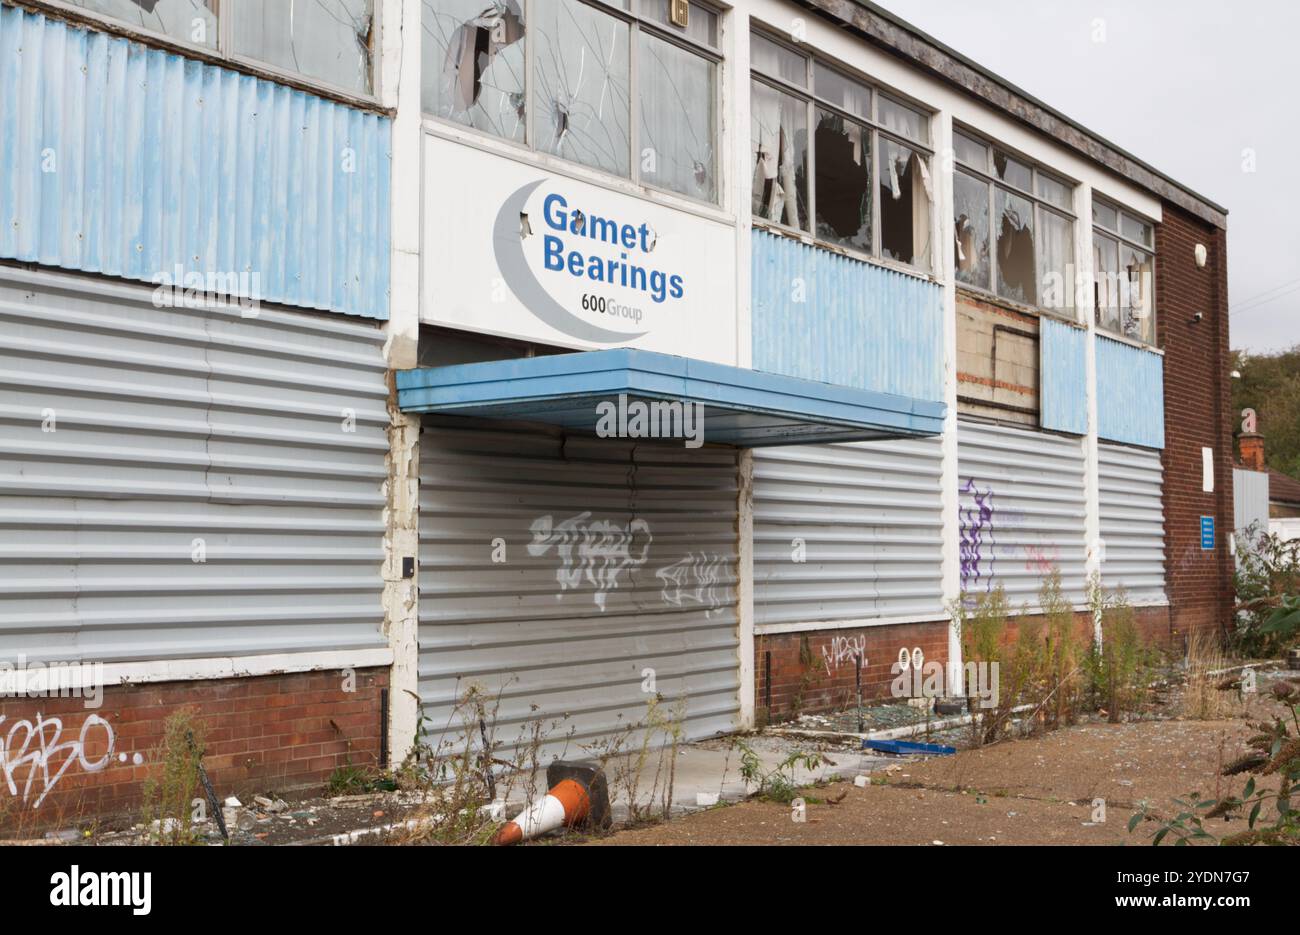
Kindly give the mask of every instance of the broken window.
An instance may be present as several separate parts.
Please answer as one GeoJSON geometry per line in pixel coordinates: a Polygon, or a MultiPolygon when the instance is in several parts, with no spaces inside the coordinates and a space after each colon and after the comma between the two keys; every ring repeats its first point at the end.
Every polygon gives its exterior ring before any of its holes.
{"type": "Polygon", "coordinates": [[[90,12],[185,43],[215,49],[218,41],[217,17],[215,8],[216,0],[66,0],[73,5],[90,12]]]}
{"type": "Polygon", "coordinates": [[[1100,199],[1094,198],[1092,208],[1094,224],[1093,238],[1097,326],[1105,330],[1148,345],[1156,342],[1154,283],[1154,225],[1149,221],[1100,199]]]}
{"type": "Polygon", "coordinates": [[[1075,295],[1073,186],[1028,161],[961,131],[955,131],[953,150],[959,167],[954,170],[955,276],[959,282],[981,289],[989,289],[1006,300],[1074,315],[1075,295]]]}
{"type": "Polygon", "coordinates": [[[640,169],[643,180],[698,199],[716,201],[717,191],[714,144],[716,119],[716,64],[654,35],[642,31],[640,35],[639,52],[640,169]]]}
{"type": "Polygon", "coordinates": [[[232,53],[321,81],[350,92],[367,93],[371,91],[371,58],[373,46],[373,0],[316,0],[311,4],[240,0],[229,5],[234,17],[232,53]]]}
{"type": "Polygon", "coordinates": [[[523,143],[526,133],[524,17],[519,0],[423,0],[422,23],[422,102],[426,112],[523,143]]]}
{"type": "Polygon", "coordinates": [[[870,138],[869,130],[838,115],[819,110],[815,142],[817,153],[815,183],[817,195],[817,236],[824,240],[868,252],[872,252],[872,229],[873,225],[870,138]]]}
{"type": "Polygon", "coordinates": [[[753,189],[753,213],[765,220],[808,231],[807,167],[807,111],[804,102],[756,81],[751,84],[751,157],[754,168],[753,189]]]}
{"type": "Polygon", "coordinates": [[[931,182],[925,160],[915,151],[891,140],[881,139],[879,177],[881,246],[883,255],[887,258],[924,269],[929,269],[931,194],[931,182]]]}
{"type": "Polygon", "coordinates": [[[535,67],[534,121],[537,149],[621,176],[630,175],[630,63],[628,23],[578,0],[550,0],[533,6],[531,26],[535,67]]]}
{"type": "Polygon", "coordinates": [[[991,269],[989,257],[990,228],[989,221],[989,186],[982,181],[960,170],[954,170],[954,221],[956,277],[959,281],[989,290],[991,269]]]}
{"type": "Polygon", "coordinates": [[[808,232],[810,215],[816,221],[812,230],[819,240],[928,271],[930,267],[933,199],[930,164],[928,115],[890,99],[865,82],[774,38],[754,33],[751,39],[751,62],[756,76],[751,85],[751,138],[753,166],[753,214],[761,220],[808,232]],[[806,129],[815,127],[810,141],[806,129]],[[804,177],[812,178],[811,191],[804,177]]]}
{"type": "Polygon", "coordinates": [[[1032,202],[1005,189],[999,188],[995,190],[995,209],[997,213],[996,261],[997,265],[997,292],[1001,296],[1030,305],[1037,303],[1037,273],[1034,260],[1034,227],[1032,202]]]}

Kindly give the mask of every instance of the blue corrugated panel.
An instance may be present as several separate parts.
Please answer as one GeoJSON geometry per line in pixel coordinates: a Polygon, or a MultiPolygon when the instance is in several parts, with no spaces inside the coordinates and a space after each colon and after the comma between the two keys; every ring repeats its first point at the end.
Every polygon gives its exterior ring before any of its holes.
{"type": "Polygon", "coordinates": [[[1164,447],[1163,357],[1157,353],[1098,335],[1096,351],[1099,437],[1116,442],[1160,449],[1164,447]]]}
{"type": "Polygon", "coordinates": [[[1040,425],[1046,429],[1082,435],[1087,433],[1086,331],[1043,315],[1040,319],[1040,425]]]}
{"type": "Polygon", "coordinates": [[[757,370],[931,401],[942,401],[942,287],[928,281],[814,247],[757,229],[753,232],[752,293],[753,368],[757,370]]]}
{"type": "Polygon", "coordinates": [[[12,7],[0,7],[0,257],[149,282],[175,271],[220,275],[257,272],[261,300],[381,319],[388,317],[389,251],[390,120],[269,82],[12,7]]]}

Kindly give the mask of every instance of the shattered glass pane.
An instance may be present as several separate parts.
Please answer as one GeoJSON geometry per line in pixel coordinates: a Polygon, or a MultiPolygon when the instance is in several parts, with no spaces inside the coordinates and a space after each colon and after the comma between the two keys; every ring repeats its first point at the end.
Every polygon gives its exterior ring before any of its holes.
{"type": "Polygon", "coordinates": [[[905,146],[882,138],[879,142],[879,165],[880,233],[882,256],[923,269],[929,269],[932,187],[929,170],[924,157],[905,146]]]}
{"type": "Polygon", "coordinates": [[[1030,201],[1001,188],[995,188],[995,208],[998,218],[997,251],[997,293],[1003,297],[1029,305],[1037,305],[1037,272],[1035,262],[1033,206],[1030,201]]]}
{"type": "Polygon", "coordinates": [[[792,84],[802,87],[807,87],[807,58],[759,34],[751,34],[751,65],[754,70],[782,79],[792,84]]]}
{"type": "Polygon", "coordinates": [[[865,86],[817,62],[814,65],[815,92],[818,96],[842,109],[868,120],[871,116],[870,90],[865,86]]]}
{"type": "Polygon", "coordinates": [[[1120,319],[1118,242],[1108,237],[1094,233],[1093,241],[1094,251],[1094,291],[1096,310],[1096,322],[1099,327],[1120,334],[1120,319]]]}
{"type": "Polygon", "coordinates": [[[534,6],[535,21],[530,25],[535,59],[535,146],[540,150],[624,177],[630,176],[630,41],[627,23],[576,0],[549,0],[534,6]]]}
{"type": "Polygon", "coordinates": [[[882,96],[878,96],[878,109],[877,118],[881,125],[894,132],[905,136],[917,142],[929,143],[928,118],[912,109],[882,96]]]}
{"type": "Polygon", "coordinates": [[[809,230],[807,187],[807,155],[808,143],[807,106],[801,101],[756,81],[751,83],[751,159],[754,166],[752,209],[754,215],[766,220],[805,230],[809,230]]]}
{"type": "Polygon", "coordinates": [[[1121,259],[1124,288],[1120,289],[1121,309],[1121,333],[1130,338],[1150,344],[1155,342],[1152,259],[1150,254],[1124,245],[1121,254],[1121,259]]]}
{"type": "Polygon", "coordinates": [[[996,177],[1016,187],[1026,191],[1032,191],[1032,171],[1029,166],[1014,159],[1001,151],[995,150],[993,154],[993,162],[996,177]]]}
{"type": "Polygon", "coordinates": [[[989,208],[989,184],[960,171],[954,171],[954,212],[956,277],[961,282],[987,289],[991,288],[989,247],[990,231],[989,208]]]}
{"type": "Polygon", "coordinates": [[[1039,282],[1042,291],[1041,302],[1044,306],[1060,312],[1069,312],[1074,308],[1073,249],[1073,222],[1044,208],[1040,208],[1039,255],[1039,282]]]}
{"type": "Polygon", "coordinates": [[[233,52],[288,71],[324,81],[349,91],[368,94],[371,90],[373,0],[315,0],[310,4],[299,2],[255,2],[251,0],[226,1],[222,6],[233,14],[233,52]]]}
{"type": "Polygon", "coordinates": [[[422,104],[426,112],[522,143],[526,136],[525,79],[525,27],[520,0],[423,0],[422,23],[422,104]]]}
{"type": "Polygon", "coordinates": [[[638,60],[641,177],[644,181],[693,197],[712,202],[717,198],[715,142],[716,64],[642,31],[640,38],[638,60]]]}
{"type": "Polygon", "coordinates": [[[212,49],[216,48],[218,34],[214,0],[68,0],[72,5],[130,25],[162,34],[179,41],[212,49]]]}
{"type": "Polygon", "coordinates": [[[831,112],[819,110],[815,139],[815,176],[817,236],[823,240],[868,252],[872,251],[872,204],[870,131],[831,112]]]}

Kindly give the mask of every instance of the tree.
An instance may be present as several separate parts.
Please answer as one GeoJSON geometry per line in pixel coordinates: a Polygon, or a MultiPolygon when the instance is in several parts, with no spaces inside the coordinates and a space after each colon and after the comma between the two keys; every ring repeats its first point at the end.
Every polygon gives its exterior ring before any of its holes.
{"type": "MultiPolygon", "coordinates": [[[[1240,379],[1233,380],[1232,402],[1235,414],[1246,408],[1254,408],[1258,417],[1258,430],[1265,438],[1265,453],[1268,466],[1300,480],[1300,344],[1288,350],[1269,354],[1251,354],[1241,351],[1233,351],[1233,368],[1241,373],[1240,379]]],[[[1239,425],[1234,425],[1234,432],[1239,431],[1239,425]]]]}

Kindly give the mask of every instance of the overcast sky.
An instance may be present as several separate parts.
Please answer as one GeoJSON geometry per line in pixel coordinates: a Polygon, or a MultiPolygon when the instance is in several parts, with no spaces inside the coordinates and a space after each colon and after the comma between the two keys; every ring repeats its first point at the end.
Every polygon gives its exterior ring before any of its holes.
{"type": "Polygon", "coordinates": [[[1300,5],[1290,0],[1134,0],[1123,2],[1076,0],[878,0],[881,5],[1228,210],[1230,325],[1232,347],[1260,352],[1300,345],[1300,111],[1296,96],[1300,63],[1300,5]],[[1242,171],[1246,149],[1254,150],[1255,172],[1242,171]],[[1093,41],[1099,20],[1104,27],[1104,42],[1093,41]]]}

